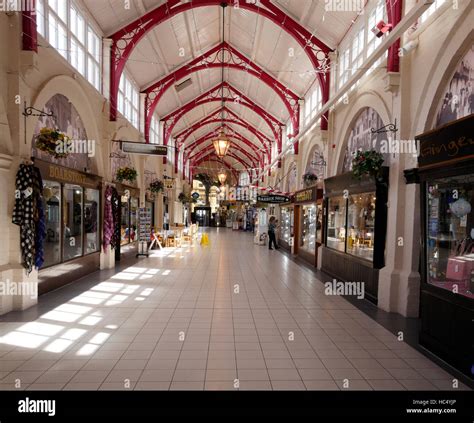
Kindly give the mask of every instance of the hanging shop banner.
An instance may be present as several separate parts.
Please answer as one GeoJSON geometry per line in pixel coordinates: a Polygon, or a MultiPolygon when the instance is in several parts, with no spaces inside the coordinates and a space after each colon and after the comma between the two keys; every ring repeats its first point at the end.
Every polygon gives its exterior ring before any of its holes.
{"type": "Polygon", "coordinates": [[[259,195],[258,194],[257,199],[258,202],[274,204],[286,203],[290,201],[290,199],[288,196],[278,195],[259,195]]]}
{"type": "Polygon", "coordinates": [[[420,169],[440,164],[453,163],[463,160],[474,158],[474,114],[453,122],[442,127],[425,133],[416,137],[416,141],[420,143],[418,161],[420,169]]]}
{"type": "Polygon", "coordinates": [[[165,156],[168,154],[168,150],[167,146],[163,145],[159,145],[147,143],[120,141],[120,144],[122,152],[127,153],[148,155],[152,155],[165,156]]]}
{"type": "Polygon", "coordinates": [[[139,242],[147,242],[150,240],[151,228],[152,212],[150,207],[140,207],[139,210],[139,242]]]}

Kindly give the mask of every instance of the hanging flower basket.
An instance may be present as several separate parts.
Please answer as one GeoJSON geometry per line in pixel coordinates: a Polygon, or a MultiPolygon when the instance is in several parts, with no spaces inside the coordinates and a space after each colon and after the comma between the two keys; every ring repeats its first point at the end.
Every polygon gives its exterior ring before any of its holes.
{"type": "Polygon", "coordinates": [[[40,129],[40,133],[36,136],[35,143],[36,148],[41,151],[45,152],[49,154],[55,158],[63,158],[67,157],[69,153],[68,148],[70,142],[70,138],[63,133],[55,129],[45,127],[40,129]]]}
{"type": "Polygon", "coordinates": [[[191,196],[192,195],[187,195],[183,192],[181,192],[178,196],[178,200],[182,203],[184,204],[195,203],[198,201],[191,196]]]}
{"type": "Polygon", "coordinates": [[[303,181],[306,186],[308,186],[312,185],[316,183],[318,179],[317,175],[308,172],[303,175],[303,181]]]}
{"type": "Polygon", "coordinates": [[[358,151],[352,161],[352,173],[355,178],[361,179],[363,175],[368,175],[372,176],[377,179],[380,175],[380,173],[384,159],[382,154],[374,150],[370,150],[368,151],[358,151]]]}
{"type": "Polygon", "coordinates": [[[164,190],[164,185],[162,181],[160,180],[156,180],[152,182],[151,182],[149,186],[149,190],[153,193],[158,193],[164,190]]]}
{"type": "Polygon", "coordinates": [[[135,169],[128,167],[122,167],[117,170],[116,175],[116,180],[120,182],[123,182],[124,180],[128,181],[132,183],[136,180],[137,176],[137,172],[135,169]]]}
{"type": "Polygon", "coordinates": [[[178,196],[178,200],[184,204],[184,203],[188,202],[188,199],[185,193],[183,192],[181,192],[178,196]]]}

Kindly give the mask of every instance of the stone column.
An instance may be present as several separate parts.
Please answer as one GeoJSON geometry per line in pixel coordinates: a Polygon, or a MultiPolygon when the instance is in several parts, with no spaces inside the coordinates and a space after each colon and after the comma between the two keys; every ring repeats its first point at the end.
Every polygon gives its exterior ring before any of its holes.
{"type": "Polygon", "coordinates": [[[0,267],[0,315],[7,313],[13,310],[24,310],[36,304],[38,299],[38,273],[35,269],[28,275],[22,264],[20,245],[20,231],[18,226],[14,225],[11,221],[15,195],[15,177],[18,166],[20,162],[19,158],[14,159],[13,156],[6,154],[0,154],[0,185],[8,188],[0,190],[0,224],[2,228],[4,241],[1,243],[0,251],[2,259],[0,267]]]}
{"type": "Polygon", "coordinates": [[[108,100],[110,97],[110,82],[111,62],[110,64],[111,59],[111,55],[112,39],[104,38],[102,42],[103,54],[103,60],[102,83],[102,93],[104,97],[108,100]]]}
{"type": "Polygon", "coordinates": [[[141,134],[145,134],[145,118],[146,120],[145,111],[145,105],[146,93],[140,93],[139,96],[139,130],[141,134]]]}

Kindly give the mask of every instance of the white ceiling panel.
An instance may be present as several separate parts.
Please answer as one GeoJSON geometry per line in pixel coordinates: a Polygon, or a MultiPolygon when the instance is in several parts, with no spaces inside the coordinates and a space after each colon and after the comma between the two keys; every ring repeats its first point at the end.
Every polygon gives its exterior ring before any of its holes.
{"type": "MultiPolygon", "coordinates": [[[[162,23],[147,33],[135,47],[125,67],[142,90],[207,51],[222,41],[222,8],[205,6],[189,10],[162,23]]],[[[282,28],[266,18],[241,8],[227,7],[225,11],[225,40],[300,97],[304,96],[317,77],[311,63],[299,44],[282,28]]],[[[272,0],[279,8],[332,48],[336,47],[348,30],[357,16],[357,12],[333,12],[325,10],[326,2],[322,0],[272,0]]],[[[164,4],[166,0],[130,0],[130,7],[122,0],[78,0],[96,21],[107,36],[159,6],[164,4]]],[[[281,99],[270,86],[246,72],[226,69],[224,79],[283,123],[288,122],[289,114],[281,99]]],[[[160,118],[175,110],[221,82],[221,69],[209,68],[189,75],[178,82],[191,77],[192,84],[178,92],[173,85],[163,96],[157,106],[156,112],[160,118]]],[[[184,116],[175,127],[174,134],[180,132],[220,107],[218,103],[212,102],[195,108],[184,116]]],[[[228,104],[229,108],[254,127],[271,137],[271,130],[265,122],[251,110],[240,105],[228,104]]],[[[220,125],[210,125],[195,132],[190,139],[196,139],[220,125]]],[[[252,140],[254,135],[241,127],[233,125],[238,132],[252,140]]]]}

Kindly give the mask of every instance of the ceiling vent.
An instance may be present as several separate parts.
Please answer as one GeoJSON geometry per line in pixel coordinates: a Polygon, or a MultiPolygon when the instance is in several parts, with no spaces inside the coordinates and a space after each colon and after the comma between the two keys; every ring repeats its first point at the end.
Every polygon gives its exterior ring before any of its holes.
{"type": "Polygon", "coordinates": [[[189,78],[180,83],[175,85],[175,88],[177,92],[180,92],[189,86],[192,85],[192,80],[193,79],[189,78]]]}

